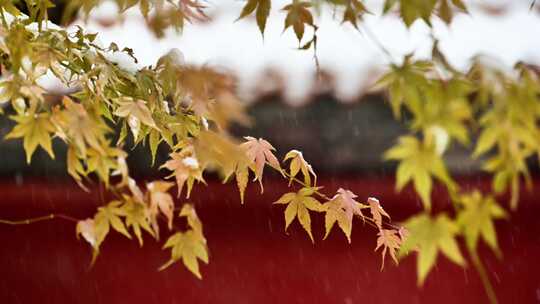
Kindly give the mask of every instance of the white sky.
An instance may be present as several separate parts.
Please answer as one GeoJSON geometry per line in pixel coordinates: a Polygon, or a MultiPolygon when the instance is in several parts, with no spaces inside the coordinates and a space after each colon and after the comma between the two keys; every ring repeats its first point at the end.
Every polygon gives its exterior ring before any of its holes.
{"type": "MultiPolygon", "coordinates": [[[[232,71],[239,78],[239,94],[249,100],[263,73],[270,68],[280,71],[285,79],[285,95],[292,104],[301,103],[312,89],[316,70],[312,51],[297,51],[298,43],[291,29],[282,34],[285,14],[279,11],[289,0],[272,0],[273,6],[263,41],[253,19],[234,22],[245,2],[240,0],[208,0],[213,19],[211,23],[187,25],[181,35],[170,31],[164,39],[158,40],[145,26],[137,9],[129,11],[123,23],[105,29],[97,20],[115,16],[115,6],[111,3],[103,4],[84,27],[90,31],[97,31],[102,42],[107,45],[114,41],[121,47],[133,48],[141,66],[154,64],[159,57],[173,48],[181,49],[188,63],[207,64],[232,71]]],[[[511,65],[520,60],[540,64],[540,17],[538,13],[529,11],[530,0],[507,0],[478,1],[468,1],[471,15],[458,14],[450,27],[435,19],[433,33],[441,42],[440,46],[450,62],[464,69],[474,55],[485,54],[500,60],[502,64],[511,65]],[[480,4],[505,5],[505,13],[500,16],[492,16],[479,9],[480,4]]],[[[388,60],[368,36],[357,31],[351,25],[342,25],[333,18],[331,10],[327,10],[315,19],[319,26],[318,55],[322,69],[331,72],[336,79],[336,94],[346,100],[355,97],[372,80],[369,76],[371,71],[383,69],[388,60]]],[[[366,1],[374,15],[366,16],[365,24],[391,53],[396,62],[405,54],[413,52],[419,57],[427,57],[431,50],[430,29],[422,22],[417,22],[408,30],[396,16],[381,17],[380,1],[366,1]]]]}

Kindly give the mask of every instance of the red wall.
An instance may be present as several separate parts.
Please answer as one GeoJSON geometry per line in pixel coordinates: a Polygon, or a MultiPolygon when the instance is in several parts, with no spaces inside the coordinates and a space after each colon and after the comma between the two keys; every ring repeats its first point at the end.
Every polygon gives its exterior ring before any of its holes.
{"type": "MultiPolygon", "coordinates": [[[[270,181],[265,184],[265,195],[259,196],[257,184],[249,187],[245,206],[240,206],[235,188],[211,181],[210,187],[196,186],[192,199],[203,222],[210,249],[210,264],[201,266],[203,280],[198,280],[179,264],[159,273],[156,269],[168,259],[168,252],[160,250],[160,245],[148,236],[142,249],[135,243],[113,233],[103,244],[102,253],[93,268],[89,269],[90,251],[86,243],[76,240],[74,223],[58,220],[18,226],[0,226],[0,303],[279,303],[487,303],[480,281],[471,266],[464,270],[441,258],[422,289],[416,286],[414,257],[407,258],[397,268],[388,260],[386,270],[380,273],[380,254],[373,252],[375,245],[375,231],[359,221],[354,225],[352,245],[348,244],[340,231],[333,231],[329,239],[322,241],[324,221],[321,215],[313,216],[315,246],[295,221],[288,234],[284,233],[283,207],[270,205],[286,190],[286,182],[270,181]]],[[[501,303],[537,303],[540,299],[540,224],[536,217],[540,209],[534,193],[524,192],[519,210],[510,220],[498,223],[499,239],[505,258],[501,262],[483,247],[482,254],[501,303]]],[[[26,181],[22,188],[5,180],[0,186],[0,218],[21,218],[59,212],[82,218],[90,216],[100,202],[99,193],[85,194],[70,183],[26,181]]],[[[410,191],[399,195],[394,194],[393,181],[350,177],[321,180],[330,194],[340,186],[350,189],[364,199],[368,196],[378,197],[387,211],[398,221],[419,210],[419,202],[410,191]]],[[[487,181],[474,181],[485,188],[487,181]]]]}

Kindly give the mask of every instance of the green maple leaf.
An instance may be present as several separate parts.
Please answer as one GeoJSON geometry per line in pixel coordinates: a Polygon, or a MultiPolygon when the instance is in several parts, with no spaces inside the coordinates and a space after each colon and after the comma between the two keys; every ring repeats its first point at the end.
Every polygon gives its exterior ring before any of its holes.
{"type": "Polygon", "coordinates": [[[405,222],[404,227],[409,231],[409,235],[402,243],[398,255],[400,258],[408,254],[413,250],[417,250],[417,264],[418,284],[421,285],[436,262],[439,251],[453,262],[464,267],[465,261],[461,253],[455,238],[459,231],[458,225],[451,220],[446,214],[439,214],[436,218],[432,218],[426,213],[412,217],[405,222]]]}
{"type": "Polygon", "coordinates": [[[295,218],[298,218],[298,220],[313,242],[314,240],[311,230],[311,218],[308,210],[320,212],[324,212],[324,206],[319,201],[312,197],[313,193],[319,188],[305,187],[296,192],[287,193],[280,197],[274,204],[281,204],[288,205],[284,212],[285,220],[285,231],[295,218]]]}
{"type": "Polygon", "coordinates": [[[455,184],[448,173],[443,160],[437,152],[434,145],[428,145],[411,136],[401,136],[396,146],[387,151],[384,155],[385,159],[396,160],[400,160],[396,175],[396,190],[401,191],[406,184],[412,180],[415,188],[421,198],[425,208],[429,210],[431,206],[432,176],[437,178],[441,181],[451,190],[455,189],[455,184]]]}
{"type": "Polygon", "coordinates": [[[427,85],[423,86],[422,93],[423,96],[418,103],[408,103],[408,108],[412,113],[414,117],[411,126],[413,130],[428,130],[435,127],[441,128],[447,133],[449,137],[454,138],[462,144],[466,145],[469,141],[466,123],[472,118],[472,111],[468,101],[468,96],[472,91],[472,87],[470,83],[463,79],[454,78],[448,81],[430,81],[427,85]]]}
{"type": "Polygon", "coordinates": [[[460,203],[465,207],[457,214],[457,222],[463,232],[463,233],[467,246],[474,251],[476,250],[479,238],[482,238],[496,254],[500,255],[495,228],[493,221],[497,219],[507,218],[506,212],[497,203],[492,196],[483,197],[479,190],[467,195],[463,195],[460,199],[460,203]]]}
{"type": "Polygon", "coordinates": [[[452,6],[463,12],[467,12],[466,6],[464,4],[461,0],[385,0],[383,11],[386,14],[399,2],[399,8],[400,16],[408,28],[418,19],[422,19],[431,27],[431,16],[435,13],[445,22],[448,24],[452,21],[453,15],[452,6]]]}
{"type": "Polygon", "coordinates": [[[23,138],[23,144],[26,154],[26,160],[30,164],[32,155],[38,146],[40,146],[54,159],[54,154],[52,148],[51,137],[51,133],[55,132],[54,126],[50,120],[50,115],[47,113],[42,113],[38,114],[25,114],[9,117],[18,123],[6,136],[5,139],[18,138],[23,138]]]}
{"type": "Polygon", "coordinates": [[[401,108],[403,104],[409,105],[419,104],[422,95],[421,90],[429,84],[429,80],[425,77],[426,73],[433,69],[433,63],[429,61],[413,61],[411,53],[405,57],[402,65],[391,65],[391,70],[380,78],[375,85],[376,88],[384,88],[388,89],[390,99],[390,103],[394,114],[397,118],[401,118],[401,108]]]}

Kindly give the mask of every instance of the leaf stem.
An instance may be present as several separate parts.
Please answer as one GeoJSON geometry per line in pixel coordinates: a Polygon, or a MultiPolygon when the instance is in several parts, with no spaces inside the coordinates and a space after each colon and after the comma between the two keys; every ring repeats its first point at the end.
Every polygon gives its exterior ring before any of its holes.
{"type": "Polygon", "coordinates": [[[492,285],[490,281],[486,271],[478,255],[477,251],[472,249],[467,246],[467,249],[472,261],[475,268],[481,280],[490,303],[497,304],[498,302],[497,298],[492,285]]]}

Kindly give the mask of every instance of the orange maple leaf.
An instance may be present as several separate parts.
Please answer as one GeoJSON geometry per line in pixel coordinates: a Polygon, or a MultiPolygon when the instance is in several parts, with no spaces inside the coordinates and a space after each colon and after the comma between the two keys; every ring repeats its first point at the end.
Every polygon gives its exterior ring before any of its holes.
{"type": "Polygon", "coordinates": [[[246,154],[251,164],[250,167],[255,175],[255,180],[259,181],[261,188],[261,192],[263,192],[262,179],[264,169],[264,165],[267,163],[271,166],[277,170],[281,172],[282,170],[278,160],[275,156],[272,151],[275,151],[275,148],[267,141],[261,138],[257,139],[248,136],[244,138],[248,141],[240,145],[246,149],[246,154]]]}
{"type": "Polygon", "coordinates": [[[400,248],[402,240],[398,234],[398,231],[391,229],[392,230],[385,229],[381,229],[378,234],[377,245],[374,251],[378,250],[382,245],[383,247],[382,254],[382,258],[381,271],[384,267],[385,257],[387,250],[397,266],[398,262],[396,255],[397,250],[400,248]]]}
{"type": "Polygon", "coordinates": [[[171,159],[166,162],[162,167],[174,172],[168,177],[175,176],[178,189],[178,197],[180,197],[183,189],[183,185],[187,183],[187,192],[186,197],[189,198],[192,187],[195,180],[205,183],[205,182],[202,176],[202,171],[198,161],[193,155],[184,153],[178,153],[174,152],[170,154],[171,159]]]}
{"type": "Polygon", "coordinates": [[[370,197],[368,200],[369,207],[372,215],[373,220],[379,229],[383,228],[382,227],[382,217],[385,216],[390,219],[390,217],[386,211],[382,208],[378,200],[375,198],[370,197]]]}

